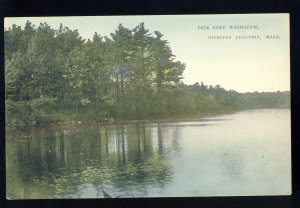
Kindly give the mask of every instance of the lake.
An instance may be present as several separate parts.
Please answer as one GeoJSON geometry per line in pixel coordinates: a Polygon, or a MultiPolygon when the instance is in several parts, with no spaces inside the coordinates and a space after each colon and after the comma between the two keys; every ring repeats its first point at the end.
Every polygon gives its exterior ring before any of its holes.
{"type": "Polygon", "coordinates": [[[238,112],[234,114],[208,117],[186,122],[134,123],[114,126],[82,125],[72,129],[34,128],[26,134],[7,134],[6,143],[6,167],[7,197],[11,199],[74,198],[103,198],[103,191],[113,197],[169,197],[192,196],[274,195],[291,193],[291,144],[290,109],[265,109],[238,112]]]}

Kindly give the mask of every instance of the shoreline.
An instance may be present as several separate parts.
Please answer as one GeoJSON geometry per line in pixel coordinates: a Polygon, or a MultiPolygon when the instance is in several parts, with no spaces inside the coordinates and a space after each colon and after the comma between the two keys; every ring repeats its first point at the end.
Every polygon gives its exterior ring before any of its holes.
{"type": "Polygon", "coordinates": [[[99,124],[104,126],[113,125],[123,124],[140,123],[164,122],[178,122],[191,121],[199,119],[206,117],[216,116],[221,115],[230,114],[242,111],[244,110],[240,110],[232,111],[234,110],[230,111],[226,111],[214,113],[206,113],[194,115],[181,116],[175,117],[156,118],[142,119],[126,119],[120,120],[122,119],[117,119],[109,118],[103,121],[98,121],[91,119],[92,120],[76,119],[65,119],[64,121],[60,121],[56,122],[57,121],[46,123],[48,124],[23,124],[5,125],[5,128],[24,127],[39,127],[60,126],[76,126],[94,124],[99,124]]]}
{"type": "Polygon", "coordinates": [[[79,123],[74,120],[66,122],[55,122],[47,124],[41,125],[13,125],[9,126],[5,125],[5,129],[6,137],[4,138],[9,138],[13,135],[20,134],[27,138],[27,133],[34,131],[36,132],[45,130],[48,131],[60,131],[76,129],[86,129],[97,126],[100,127],[112,127],[122,125],[129,125],[141,123],[145,124],[158,123],[167,123],[172,122],[170,123],[185,122],[200,121],[203,119],[208,118],[225,115],[229,115],[234,114],[239,112],[256,110],[273,109],[291,109],[289,108],[264,108],[260,109],[241,109],[239,110],[214,113],[209,113],[194,115],[186,116],[182,116],[174,118],[171,117],[159,119],[152,119],[130,120],[112,120],[114,121],[109,120],[105,122],[93,121],[94,120],[86,121],[80,121],[79,123]]]}
{"type": "Polygon", "coordinates": [[[223,115],[232,114],[242,111],[240,110],[236,111],[230,111],[214,113],[208,113],[195,115],[175,117],[170,117],[158,119],[152,119],[130,120],[107,120],[106,122],[102,122],[93,120],[85,121],[78,121],[75,119],[71,121],[56,122],[52,122],[47,124],[23,125],[5,125],[6,136],[20,133],[26,135],[26,132],[37,131],[41,130],[60,131],[74,129],[76,128],[81,129],[93,127],[97,126],[102,127],[111,127],[121,125],[130,125],[140,123],[158,123],[179,122],[198,121],[205,118],[223,115]]]}

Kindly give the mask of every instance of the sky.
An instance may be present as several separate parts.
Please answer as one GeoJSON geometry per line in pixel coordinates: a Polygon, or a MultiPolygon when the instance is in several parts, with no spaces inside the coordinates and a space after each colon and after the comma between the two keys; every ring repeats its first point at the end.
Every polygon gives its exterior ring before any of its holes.
{"type": "Polygon", "coordinates": [[[168,41],[173,53],[176,57],[175,61],[180,61],[186,64],[183,81],[187,84],[193,84],[196,82],[202,82],[207,85],[219,85],[228,90],[232,89],[241,92],[257,92],[283,91],[290,90],[290,69],[289,14],[228,14],[226,15],[183,15],[129,16],[101,16],[71,17],[13,17],[5,18],[4,27],[7,29],[13,24],[24,26],[27,20],[31,21],[34,25],[38,26],[42,22],[46,22],[53,28],[58,30],[60,23],[73,30],[78,29],[81,36],[85,39],[92,39],[94,33],[96,32],[102,36],[108,36],[115,31],[120,23],[127,28],[132,29],[143,21],[147,30],[152,33],[157,30],[164,34],[163,38],[168,41]],[[229,26],[249,26],[257,25],[257,29],[229,29],[229,26]],[[262,39],[241,39],[235,40],[236,36],[260,36],[262,39]],[[231,36],[232,39],[208,39],[209,36],[231,36]],[[266,35],[278,36],[281,39],[266,39],[266,35]],[[225,26],[225,29],[213,29],[214,26],[225,26]],[[204,30],[202,28],[208,28],[204,30]]]}

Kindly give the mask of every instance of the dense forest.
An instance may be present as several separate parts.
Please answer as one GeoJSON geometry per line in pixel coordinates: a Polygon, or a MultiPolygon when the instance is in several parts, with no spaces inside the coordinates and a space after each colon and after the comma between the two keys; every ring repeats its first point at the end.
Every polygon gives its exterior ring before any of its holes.
{"type": "Polygon", "coordinates": [[[103,122],[108,121],[178,118],[186,116],[201,116],[209,114],[223,113],[246,109],[267,108],[288,108],[290,104],[290,92],[241,93],[231,90],[226,90],[219,85],[213,86],[196,83],[192,85],[187,85],[182,81],[185,64],[176,60],[168,42],[159,31],[149,32],[143,22],[131,30],[120,24],[116,30],[108,37],[95,33],[92,40],[84,40],[78,32],[62,25],[57,29],[53,29],[46,23],[42,23],[37,27],[28,21],[24,27],[13,25],[4,32],[5,56],[5,117],[7,125],[26,124],[44,124],[57,122],[94,121],[103,122]]]}

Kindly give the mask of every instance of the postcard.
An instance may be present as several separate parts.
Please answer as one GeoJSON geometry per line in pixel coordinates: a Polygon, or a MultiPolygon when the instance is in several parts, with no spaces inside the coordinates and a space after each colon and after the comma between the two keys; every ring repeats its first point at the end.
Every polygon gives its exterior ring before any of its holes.
{"type": "Polygon", "coordinates": [[[111,198],[246,196],[291,195],[291,138],[289,13],[267,14],[159,15],[134,16],[6,17],[4,23],[5,68],[6,194],[7,199],[111,198]]]}

